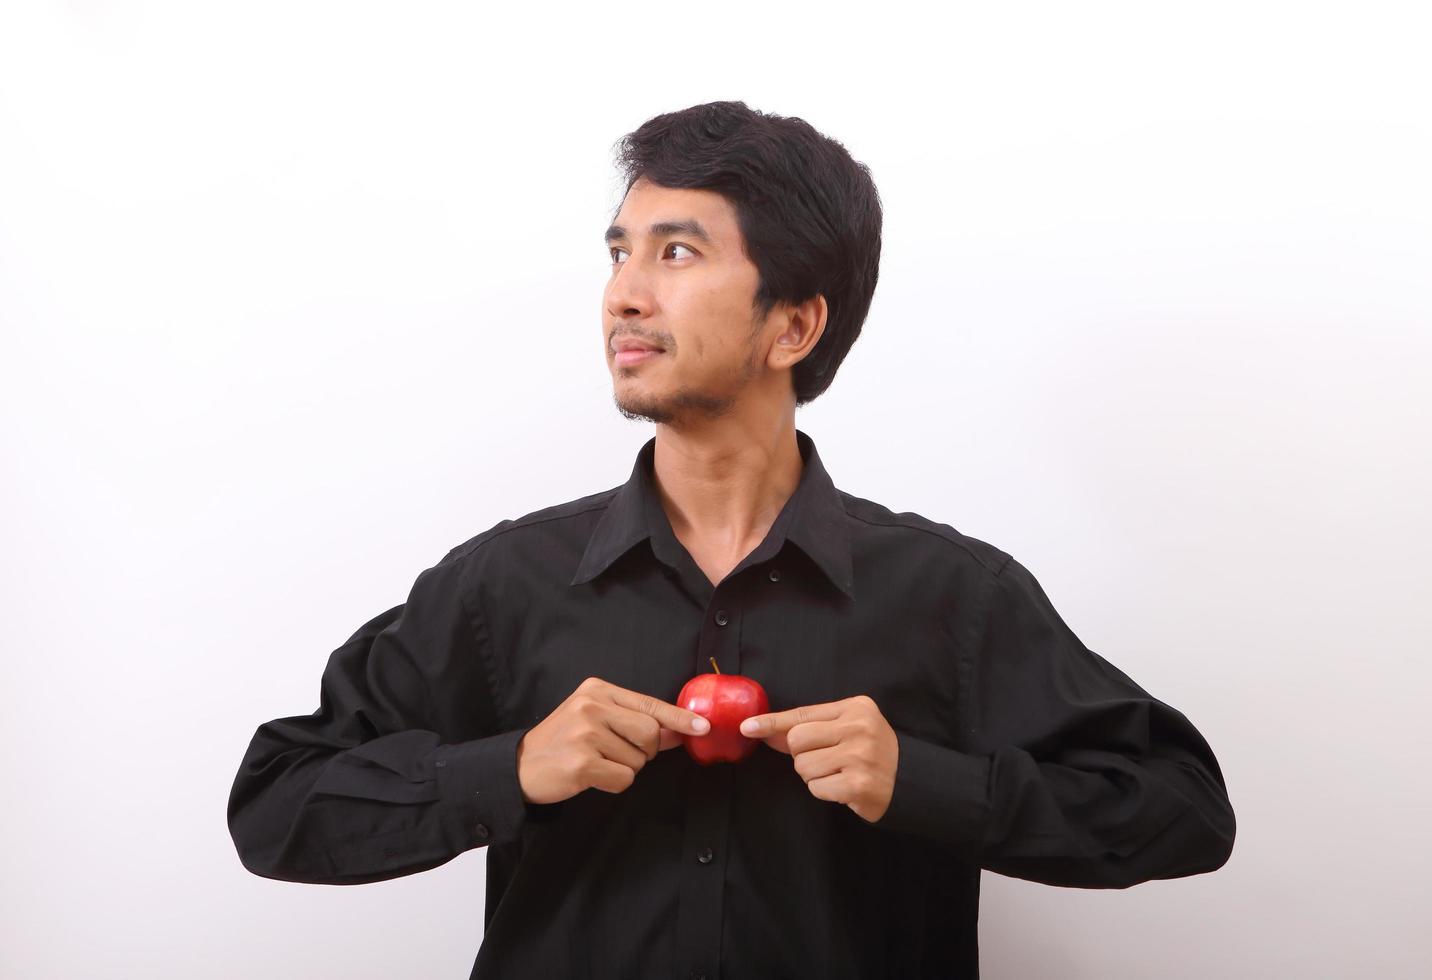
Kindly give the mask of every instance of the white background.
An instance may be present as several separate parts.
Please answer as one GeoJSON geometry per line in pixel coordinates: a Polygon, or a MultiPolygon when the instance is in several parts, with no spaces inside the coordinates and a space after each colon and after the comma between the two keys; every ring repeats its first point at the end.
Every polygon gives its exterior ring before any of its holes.
{"type": "Polygon", "coordinates": [[[722,98],[810,121],[871,167],[886,209],[883,269],[866,328],[829,392],[797,415],[841,489],[938,520],[1005,549],[1031,568],[1081,639],[1194,721],[1219,756],[1239,822],[1234,856],[1220,872],[1115,891],[1058,889],[986,873],[980,927],[984,977],[1015,978],[1406,977],[1425,975],[1429,944],[1428,699],[1432,304],[1432,128],[1426,36],[1410,4],[980,5],[978,9],[734,3],[508,11],[470,4],[11,2],[0,16],[0,318],[3,322],[3,775],[0,974],[8,978],[466,977],[481,938],[485,852],[475,849],[428,873],[350,889],[272,882],[242,869],[225,826],[225,798],[257,724],[314,710],[326,655],[455,545],[502,519],[620,484],[651,427],[617,414],[602,350],[600,301],[609,261],[599,239],[619,200],[611,144],[653,114],[722,98]]]}

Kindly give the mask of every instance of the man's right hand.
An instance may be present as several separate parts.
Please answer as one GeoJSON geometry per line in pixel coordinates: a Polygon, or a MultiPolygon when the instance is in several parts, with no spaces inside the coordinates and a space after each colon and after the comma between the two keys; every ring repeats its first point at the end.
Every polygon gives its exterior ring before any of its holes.
{"type": "Polygon", "coordinates": [[[658,753],[681,744],[683,734],[704,735],[710,726],[699,730],[692,723],[707,721],[697,713],[609,683],[597,677],[587,677],[566,700],[523,736],[517,748],[517,770],[523,798],[529,804],[557,803],[592,787],[615,794],[630,788],[637,772],[658,753]]]}

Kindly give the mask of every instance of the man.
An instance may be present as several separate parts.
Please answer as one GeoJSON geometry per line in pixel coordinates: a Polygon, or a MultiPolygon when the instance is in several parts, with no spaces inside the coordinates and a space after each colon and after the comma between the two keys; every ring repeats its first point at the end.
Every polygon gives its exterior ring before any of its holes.
{"type": "Polygon", "coordinates": [[[237,774],[227,816],[242,864],[257,875],[292,881],[353,885],[424,871],[473,848],[487,847],[487,910],[472,978],[976,977],[980,869],[1056,885],[1105,889],[1213,871],[1229,859],[1236,826],[1217,759],[1191,722],[1078,641],[1027,568],[996,547],[913,513],[899,513],[835,489],[809,435],[794,428],[794,410],[824,392],[862,327],[877,280],[882,210],[868,170],[804,122],[720,102],[655,117],[621,143],[628,189],[606,237],[613,263],[602,304],[602,335],[619,411],[657,425],[623,485],[495,524],[419,574],[406,602],[367,622],[328,659],[318,711],[260,725],[237,774]],[[751,719],[758,750],[738,763],[699,765],[678,745],[702,737],[701,716],[673,703],[682,685],[715,665],[760,681],[772,709],[751,719]]]}

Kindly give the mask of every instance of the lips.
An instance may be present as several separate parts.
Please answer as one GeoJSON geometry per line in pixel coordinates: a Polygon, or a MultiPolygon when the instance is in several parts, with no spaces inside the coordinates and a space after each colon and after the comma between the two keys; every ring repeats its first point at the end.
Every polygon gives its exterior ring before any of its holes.
{"type": "Polygon", "coordinates": [[[614,342],[613,348],[616,353],[621,353],[627,351],[652,351],[659,352],[663,349],[658,346],[628,338],[623,338],[614,342]]]}

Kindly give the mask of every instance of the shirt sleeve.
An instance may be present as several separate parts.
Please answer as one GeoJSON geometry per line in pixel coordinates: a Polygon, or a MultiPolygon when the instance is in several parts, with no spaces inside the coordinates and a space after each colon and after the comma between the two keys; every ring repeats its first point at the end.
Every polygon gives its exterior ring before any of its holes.
{"type": "Polygon", "coordinates": [[[320,707],[312,714],[279,718],[259,725],[241,762],[228,802],[228,825],[242,865],[259,876],[288,881],[329,884],[361,884],[415,873],[442,865],[465,850],[517,839],[528,811],[516,774],[516,748],[527,729],[500,732],[479,633],[482,626],[463,594],[462,561],[450,556],[418,576],[405,603],[372,618],[330,655],[320,681],[320,707]]]}
{"type": "Polygon", "coordinates": [[[897,732],[899,754],[892,802],[876,824],[942,841],[991,872],[1052,885],[1092,888],[1123,888],[1150,879],[1179,877],[1214,871],[1229,860],[1235,835],[1235,820],[1221,770],[1209,744],[1181,712],[1154,698],[1112,664],[1087,648],[1063,621],[1031,572],[1010,557],[988,582],[982,622],[962,664],[955,748],[897,732]]]}

